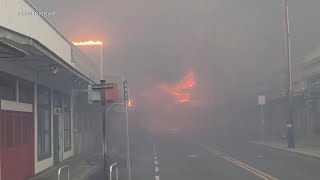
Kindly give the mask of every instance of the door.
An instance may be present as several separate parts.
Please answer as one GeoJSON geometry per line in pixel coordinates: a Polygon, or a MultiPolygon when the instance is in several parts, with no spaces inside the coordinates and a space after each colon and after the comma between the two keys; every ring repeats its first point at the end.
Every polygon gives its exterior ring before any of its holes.
{"type": "Polygon", "coordinates": [[[60,149],[59,132],[59,119],[57,115],[54,115],[53,124],[53,145],[54,143],[53,147],[54,149],[53,154],[54,160],[54,164],[58,164],[56,163],[60,162],[59,154],[60,149]]]}
{"type": "Polygon", "coordinates": [[[9,180],[20,180],[25,179],[34,175],[34,122],[32,113],[9,111],[0,111],[0,139],[1,151],[0,149],[1,157],[1,179],[9,180]]]}
{"type": "Polygon", "coordinates": [[[61,126],[60,121],[62,109],[62,97],[60,93],[56,92],[54,92],[53,97],[53,104],[54,108],[53,117],[53,146],[54,150],[53,151],[54,163],[56,164],[60,162],[62,158],[61,155],[62,146],[61,148],[60,127],[61,126]]]}

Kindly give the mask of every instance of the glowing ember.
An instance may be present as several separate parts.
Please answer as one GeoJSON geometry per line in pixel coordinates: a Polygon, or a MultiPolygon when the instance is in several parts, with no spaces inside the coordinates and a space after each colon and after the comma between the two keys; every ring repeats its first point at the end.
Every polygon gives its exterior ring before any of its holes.
{"type": "Polygon", "coordinates": [[[181,82],[174,86],[171,86],[166,84],[162,84],[161,83],[160,88],[173,97],[176,103],[186,103],[191,101],[190,98],[190,92],[189,92],[195,84],[194,74],[191,70],[184,78],[181,82]]]}
{"type": "Polygon", "coordinates": [[[132,100],[130,99],[128,99],[128,103],[127,101],[128,107],[132,107],[132,100]]]}
{"type": "Polygon", "coordinates": [[[95,41],[89,40],[91,41],[83,42],[72,42],[73,44],[77,46],[92,45],[102,45],[102,42],[100,41],[95,41]]]}

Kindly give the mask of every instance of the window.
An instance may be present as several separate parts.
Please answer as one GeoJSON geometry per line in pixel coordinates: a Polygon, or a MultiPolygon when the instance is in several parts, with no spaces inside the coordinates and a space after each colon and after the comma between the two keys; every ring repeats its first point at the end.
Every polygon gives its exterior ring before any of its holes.
{"type": "Polygon", "coordinates": [[[64,150],[65,152],[71,150],[72,146],[72,140],[71,142],[72,134],[71,123],[71,119],[70,96],[66,95],[65,94],[63,101],[64,107],[63,105],[64,111],[64,150]]]}
{"type": "Polygon", "coordinates": [[[33,104],[33,95],[34,93],[33,88],[33,84],[30,82],[23,80],[19,80],[19,102],[33,104]]]}
{"type": "Polygon", "coordinates": [[[65,152],[71,150],[71,122],[70,113],[65,113],[64,116],[64,150],[65,152]]]}
{"type": "Polygon", "coordinates": [[[45,158],[51,157],[51,97],[50,99],[51,95],[50,89],[40,86],[38,86],[38,95],[37,93],[38,99],[38,106],[37,104],[38,110],[38,160],[47,159],[45,158]]]}
{"type": "Polygon", "coordinates": [[[16,101],[16,80],[13,78],[11,78],[1,73],[0,76],[0,99],[8,100],[12,101],[16,101]]]}

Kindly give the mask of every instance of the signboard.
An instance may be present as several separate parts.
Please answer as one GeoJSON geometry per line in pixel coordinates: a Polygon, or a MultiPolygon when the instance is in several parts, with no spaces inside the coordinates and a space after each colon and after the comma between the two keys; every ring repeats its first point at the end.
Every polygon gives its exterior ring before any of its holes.
{"type": "Polygon", "coordinates": [[[124,80],[123,83],[123,87],[124,97],[124,101],[127,101],[128,99],[128,91],[127,80],[124,80]]]}
{"type": "Polygon", "coordinates": [[[112,87],[114,88],[110,88],[104,89],[105,96],[105,100],[111,102],[120,102],[120,100],[118,90],[118,84],[114,83],[113,83],[112,87]]]}
{"type": "Polygon", "coordinates": [[[108,83],[106,84],[95,84],[91,85],[92,87],[92,89],[110,89],[114,88],[114,84],[116,83],[108,83]]]}
{"type": "Polygon", "coordinates": [[[91,104],[94,102],[107,102],[111,103],[120,102],[120,100],[118,90],[118,85],[115,83],[109,83],[105,84],[97,84],[89,85],[88,88],[88,103],[91,104]]]}
{"type": "Polygon", "coordinates": [[[91,104],[94,102],[99,101],[103,100],[102,99],[101,94],[101,90],[104,90],[99,88],[97,89],[93,88],[93,85],[89,85],[88,88],[88,103],[91,104]]]}
{"type": "Polygon", "coordinates": [[[264,105],[265,103],[265,96],[258,96],[258,104],[260,105],[264,105]]]}

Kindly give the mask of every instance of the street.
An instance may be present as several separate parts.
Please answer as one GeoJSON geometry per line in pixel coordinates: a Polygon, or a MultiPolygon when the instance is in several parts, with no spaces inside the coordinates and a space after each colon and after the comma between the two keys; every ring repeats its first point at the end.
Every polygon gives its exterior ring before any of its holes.
{"type": "Polygon", "coordinates": [[[188,180],[207,179],[230,180],[234,179],[241,180],[253,180],[257,179],[272,180],[280,179],[289,180],[312,180],[319,179],[320,175],[319,169],[320,167],[320,160],[301,156],[299,155],[254,144],[247,141],[224,139],[217,138],[209,140],[199,140],[171,135],[153,137],[145,134],[141,136],[139,141],[133,142],[132,165],[132,179],[135,180],[159,179],[164,180],[188,180]]]}

